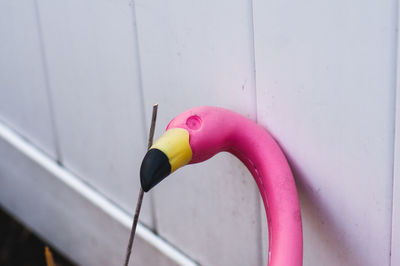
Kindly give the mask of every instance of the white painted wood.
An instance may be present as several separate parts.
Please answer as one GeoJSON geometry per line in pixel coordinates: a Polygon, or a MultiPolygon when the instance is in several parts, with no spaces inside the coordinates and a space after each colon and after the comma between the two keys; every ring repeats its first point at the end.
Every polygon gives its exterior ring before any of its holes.
{"type": "Polygon", "coordinates": [[[395,143],[394,147],[395,151],[394,153],[393,168],[393,206],[392,229],[391,255],[391,264],[392,266],[400,264],[400,203],[400,162],[400,117],[400,90],[397,84],[397,94],[396,115],[395,143]]]}
{"type": "Polygon", "coordinates": [[[269,250],[269,246],[268,235],[269,234],[268,229],[268,223],[266,214],[265,210],[261,196],[259,198],[260,203],[260,207],[261,217],[260,216],[261,222],[261,250],[263,251],[262,256],[262,265],[267,265],[268,261],[268,255],[267,251],[269,250]]]}
{"type": "MultiPolygon", "coordinates": [[[[129,1],[93,1],[60,1],[38,0],[39,11],[48,62],[50,85],[52,92],[62,155],[62,161],[65,166],[126,210],[133,212],[139,189],[139,167],[147,145],[147,131],[144,126],[142,108],[142,98],[140,90],[140,75],[136,50],[135,32],[132,8],[129,1]]],[[[140,219],[152,227],[150,197],[146,197],[140,219]]]]}
{"type": "MultiPolygon", "coordinates": [[[[168,2],[157,0],[146,1],[138,0],[135,7],[136,11],[144,93],[146,106],[154,102],[159,102],[159,119],[156,136],[161,134],[169,121],[184,110],[199,105],[216,105],[232,109],[255,120],[255,101],[251,11],[249,2],[239,1],[201,1],[193,2],[173,0],[168,2]]],[[[261,259],[260,240],[260,214],[257,188],[251,176],[243,165],[231,155],[220,154],[206,163],[184,167],[173,174],[154,189],[158,230],[161,236],[172,242],[203,265],[260,265],[261,259]]],[[[151,114],[148,111],[146,122],[151,114]]]]}
{"type": "MultiPolygon", "coordinates": [[[[400,37],[398,34],[397,39],[397,74],[395,115],[394,124],[395,122],[394,147],[393,170],[393,187],[392,210],[392,218],[391,251],[391,266],[400,265],[400,199],[400,68],[399,41],[400,37]]],[[[400,19],[398,16],[398,25],[400,25],[400,19]]]]}
{"type": "MultiPolygon", "coordinates": [[[[133,217],[127,214],[103,196],[60,166],[2,124],[0,124],[0,186],[0,205],[21,220],[75,262],[81,265],[122,265],[126,244],[133,217]],[[16,163],[22,167],[15,167],[16,163]]],[[[137,234],[134,244],[134,251],[130,265],[180,265],[195,266],[196,264],[142,225],[138,223],[137,234]]]]}
{"type": "Polygon", "coordinates": [[[34,144],[54,158],[56,157],[55,142],[52,129],[49,102],[48,100],[45,68],[43,64],[40,39],[35,12],[34,0],[28,1],[0,1],[0,34],[1,38],[0,45],[0,119],[12,127],[25,137],[30,139],[34,144]]]}
{"type": "Polygon", "coordinates": [[[304,265],[344,266],[367,265],[390,265],[390,253],[393,145],[393,138],[396,38],[396,1],[264,1],[254,0],[254,26],[256,66],[257,107],[259,122],[269,128],[284,148],[294,170],[300,192],[304,227],[304,265]]]}

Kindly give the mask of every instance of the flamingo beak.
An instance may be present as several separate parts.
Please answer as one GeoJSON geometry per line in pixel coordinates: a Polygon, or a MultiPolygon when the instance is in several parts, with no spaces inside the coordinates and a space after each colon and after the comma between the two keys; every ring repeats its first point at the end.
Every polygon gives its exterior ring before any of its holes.
{"type": "Polygon", "coordinates": [[[189,141],[189,134],[187,130],[180,128],[173,128],[166,131],[151,147],[146,154],[142,162],[140,170],[140,176],[142,189],[147,192],[174,171],[190,162],[192,158],[192,150],[189,141]]]}

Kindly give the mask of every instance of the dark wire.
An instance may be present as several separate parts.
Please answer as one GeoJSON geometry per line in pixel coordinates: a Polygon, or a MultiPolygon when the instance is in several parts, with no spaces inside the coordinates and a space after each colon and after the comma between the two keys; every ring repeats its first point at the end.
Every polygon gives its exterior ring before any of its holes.
{"type": "MultiPolygon", "coordinates": [[[[142,204],[144,193],[143,189],[140,187],[137,203],[135,212],[129,240],[127,248],[124,266],[128,266],[130,257],[132,252],[132,247],[136,231],[136,229],[140,212],[142,204]]],[[[149,150],[152,145],[153,141],[158,108],[158,104],[154,104],[153,107],[152,113],[152,117],[150,129],[147,149],[149,150]]]]}

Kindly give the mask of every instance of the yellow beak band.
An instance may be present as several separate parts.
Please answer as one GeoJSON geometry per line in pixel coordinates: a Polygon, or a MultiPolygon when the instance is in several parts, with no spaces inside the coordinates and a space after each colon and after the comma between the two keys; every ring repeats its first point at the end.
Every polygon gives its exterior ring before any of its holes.
{"type": "Polygon", "coordinates": [[[157,149],[163,152],[168,158],[171,168],[170,174],[174,171],[190,162],[192,158],[192,152],[189,141],[189,134],[187,130],[180,128],[173,128],[166,131],[153,145],[150,149],[157,149]]]}
{"type": "Polygon", "coordinates": [[[166,131],[154,144],[148,151],[143,159],[140,171],[140,175],[141,185],[144,191],[146,192],[163,180],[167,176],[179,168],[189,163],[192,158],[192,152],[189,141],[189,133],[184,129],[178,128],[174,128],[166,131]]]}

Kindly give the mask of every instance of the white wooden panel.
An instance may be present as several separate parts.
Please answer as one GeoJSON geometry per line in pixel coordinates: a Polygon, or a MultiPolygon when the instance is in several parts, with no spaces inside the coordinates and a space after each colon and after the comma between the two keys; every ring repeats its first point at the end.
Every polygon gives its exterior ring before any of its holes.
{"type": "MultiPolygon", "coordinates": [[[[0,123],[0,178],[0,206],[6,209],[78,265],[122,265],[124,259],[132,218],[90,187],[45,156],[39,151],[4,127],[0,123]]],[[[195,265],[192,261],[158,238],[140,224],[137,229],[130,265],[158,265],[162,266],[183,265],[191,266],[195,265]]]]}
{"type": "MultiPolygon", "coordinates": [[[[391,255],[391,266],[400,265],[400,67],[400,56],[397,52],[397,77],[396,92],[395,121],[394,151],[393,168],[393,197],[392,206],[393,210],[392,215],[392,232],[391,255]]],[[[399,36],[398,34],[397,39],[397,51],[399,51],[399,36]]],[[[400,20],[398,16],[398,25],[400,24],[400,20]]]]}
{"type": "MultiPolygon", "coordinates": [[[[394,171],[393,176],[394,174],[393,185],[393,209],[392,232],[391,255],[391,265],[400,265],[400,165],[399,161],[400,155],[400,103],[399,96],[398,95],[397,105],[396,122],[395,148],[395,154],[393,162],[394,162],[394,171]]],[[[399,89],[396,90],[399,92],[399,89]]]]}
{"type": "MultiPolygon", "coordinates": [[[[143,85],[146,106],[154,102],[159,102],[159,120],[156,136],[159,136],[172,118],[188,108],[200,105],[216,105],[232,109],[255,120],[255,98],[251,14],[250,3],[243,1],[182,1],[140,0],[136,2],[136,9],[143,85]]],[[[184,167],[173,174],[154,189],[155,197],[156,215],[159,233],[203,265],[260,265],[261,258],[258,192],[255,183],[245,167],[231,155],[221,154],[206,163],[184,167]]]]}
{"type": "Polygon", "coordinates": [[[390,251],[393,145],[393,137],[396,37],[396,1],[264,1],[254,0],[254,12],[257,102],[259,122],[269,128],[284,148],[296,175],[296,181],[300,190],[304,229],[304,265],[336,265],[390,265],[390,251]]]}
{"type": "MultiPolygon", "coordinates": [[[[139,188],[139,168],[142,157],[145,152],[147,143],[143,119],[135,36],[132,7],[129,5],[130,1],[116,1],[98,0],[81,1],[77,0],[65,1],[57,1],[39,0],[39,9],[48,60],[50,83],[53,96],[63,164],[119,205],[132,212],[134,208],[139,188]]],[[[151,226],[150,198],[146,197],[140,219],[151,226]]]]}
{"type": "Polygon", "coordinates": [[[35,14],[34,0],[29,1],[0,1],[0,34],[1,38],[0,45],[0,118],[51,156],[56,157],[54,141],[52,130],[50,111],[46,85],[46,75],[43,64],[39,31],[35,14]]]}

